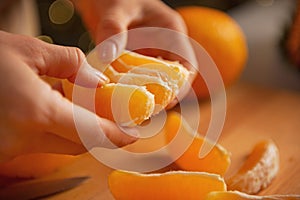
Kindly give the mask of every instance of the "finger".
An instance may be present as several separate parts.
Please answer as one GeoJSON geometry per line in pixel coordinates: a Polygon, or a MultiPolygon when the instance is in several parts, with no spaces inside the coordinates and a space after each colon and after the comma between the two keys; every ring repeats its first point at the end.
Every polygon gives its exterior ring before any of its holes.
{"type": "Polygon", "coordinates": [[[42,57],[42,61],[38,60],[36,64],[39,74],[46,75],[58,78],[66,78],[72,82],[84,86],[93,87],[102,85],[109,82],[109,79],[101,72],[90,66],[87,62],[83,53],[80,49],[73,47],[66,47],[44,43],[45,42],[41,42],[41,48],[44,49],[42,57]]]}
{"type": "Polygon", "coordinates": [[[90,86],[101,85],[107,82],[108,80],[102,73],[94,69],[85,61],[85,57],[82,51],[77,48],[73,47],[65,47],[57,45],[49,44],[38,39],[26,36],[7,33],[5,32],[0,32],[1,36],[1,41],[8,52],[9,51],[20,56],[24,62],[36,72],[40,75],[46,75],[58,78],[66,78],[73,82],[79,75],[80,79],[79,84],[84,85],[90,86]]]}
{"type": "Polygon", "coordinates": [[[97,49],[99,56],[100,60],[104,63],[110,63],[121,54],[124,50],[126,46],[127,40],[127,30],[129,26],[137,17],[138,13],[138,8],[134,6],[130,6],[127,2],[123,1],[111,6],[106,6],[107,9],[100,13],[99,14],[99,22],[96,29],[95,40],[98,45],[97,49]]]}

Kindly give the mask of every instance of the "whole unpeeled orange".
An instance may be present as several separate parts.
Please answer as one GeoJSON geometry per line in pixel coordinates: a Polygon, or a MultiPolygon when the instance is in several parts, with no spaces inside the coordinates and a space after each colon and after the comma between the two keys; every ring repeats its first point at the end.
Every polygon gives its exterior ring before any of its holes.
{"type": "MultiPolygon", "coordinates": [[[[243,31],[236,21],[226,13],[216,9],[198,6],[189,6],[185,7],[179,7],[177,10],[184,20],[188,30],[188,35],[203,47],[211,57],[217,66],[223,80],[225,86],[228,86],[235,82],[239,77],[246,63],[248,53],[246,40],[243,31]]],[[[198,97],[201,98],[208,97],[209,93],[205,83],[200,74],[198,74],[193,84],[193,88],[198,97]]],[[[198,59],[199,67],[211,67],[209,66],[203,66],[203,61],[198,59]]]]}

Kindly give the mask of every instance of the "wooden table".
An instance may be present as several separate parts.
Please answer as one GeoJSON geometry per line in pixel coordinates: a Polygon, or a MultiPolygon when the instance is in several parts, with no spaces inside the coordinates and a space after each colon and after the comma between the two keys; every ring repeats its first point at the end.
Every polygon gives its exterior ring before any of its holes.
{"type": "MultiPolygon", "coordinates": [[[[267,189],[263,190],[260,194],[300,194],[300,93],[288,91],[270,89],[246,84],[238,84],[228,89],[227,97],[227,112],[225,124],[219,142],[221,144],[232,153],[232,163],[225,178],[231,176],[239,167],[243,162],[255,144],[262,139],[270,138],[274,140],[279,147],[280,155],[280,171],[278,175],[267,189]]],[[[82,176],[90,176],[90,178],[79,186],[73,189],[57,195],[47,198],[53,200],[74,199],[103,199],[108,200],[113,198],[110,193],[107,184],[107,176],[113,169],[103,165],[89,154],[85,154],[78,157],[75,161],[56,172],[42,179],[52,179],[65,177],[82,176]]],[[[162,137],[158,136],[149,141],[140,141],[133,145],[126,148],[131,150],[142,149],[146,151],[163,145],[162,137]]],[[[205,131],[210,117],[210,104],[204,101],[200,103],[201,113],[201,120],[199,130],[201,132],[205,131]]],[[[173,163],[171,165],[161,170],[162,171],[177,167],[173,163]]]]}

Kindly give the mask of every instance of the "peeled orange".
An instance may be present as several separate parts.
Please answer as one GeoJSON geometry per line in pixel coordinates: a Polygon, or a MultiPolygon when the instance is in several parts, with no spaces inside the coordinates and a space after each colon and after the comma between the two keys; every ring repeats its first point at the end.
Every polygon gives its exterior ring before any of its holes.
{"type": "MultiPolygon", "coordinates": [[[[222,11],[211,8],[198,6],[187,6],[185,7],[179,7],[177,10],[184,20],[188,30],[188,35],[202,46],[209,54],[215,63],[223,79],[224,85],[227,86],[231,84],[237,80],[242,72],[247,60],[247,55],[248,53],[246,40],[242,30],[235,20],[226,13],[222,11]]],[[[207,87],[203,79],[200,74],[198,74],[193,84],[193,89],[199,98],[205,98],[209,96],[207,87]]],[[[209,66],[201,66],[201,60],[198,60],[199,68],[211,67],[209,66]]]]}
{"type": "Polygon", "coordinates": [[[63,82],[63,89],[66,97],[72,101],[80,101],[80,105],[95,112],[100,116],[116,122],[124,126],[131,126],[138,125],[152,116],[158,113],[166,107],[178,94],[180,90],[188,80],[189,76],[189,71],[180,64],[176,62],[167,61],[152,57],[142,55],[137,53],[126,51],[110,65],[102,65],[101,61],[98,57],[97,51],[93,50],[87,57],[88,64],[101,71],[110,78],[111,83],[107,84],[102,87],[94,89],[81,87],[73,84],[65,80],[63,82]],[[76,97],[74,98],[74,91],[77,91],[76,97]]]}

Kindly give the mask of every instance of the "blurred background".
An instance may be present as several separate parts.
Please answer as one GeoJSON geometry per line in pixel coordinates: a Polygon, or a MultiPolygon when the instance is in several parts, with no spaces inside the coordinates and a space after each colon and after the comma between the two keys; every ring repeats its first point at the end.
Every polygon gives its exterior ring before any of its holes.
{"type": "MultiPolygon", "coordinates": [[[[287,55],[285,45],[284,45],[289,37],[289,32],[294,22],[297,5],[300,1],[294,0],[200,0],[164,0],[164,2],[173,8],[190,5],[208,6],[214,8],[224,11],[235,19],[244,31],[247,40],[249,51],[249,55],[247,63],[240,80],[249,82],[263,86],[288,89],[296,91],[300,91],[300,64],[292,63],[287,55]]],[[[64,45],[76,46],[87,52],[94,48],[94,45],[90,38],[89,34],[82,23],[73,6],[68,0],[28,0],[26,4],[33,1],[37,6],[38,24],[40,24],[38,37],[48,42],[64,45]]],[[[0,12],[4,12],[3,6],[0,2],[0,12]]],[[[299,62],[299,43],[298,46],[298,62],[299,62]]],[[[298,27],[298,36],[300,37],[298,27]]]]}

